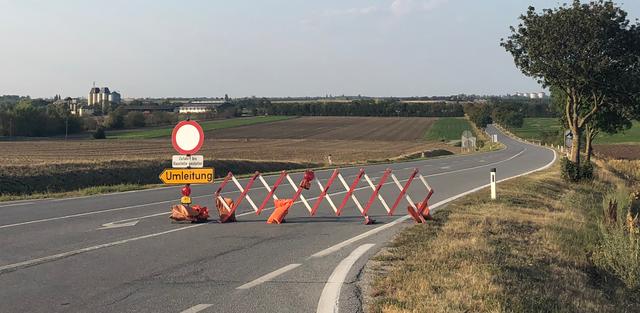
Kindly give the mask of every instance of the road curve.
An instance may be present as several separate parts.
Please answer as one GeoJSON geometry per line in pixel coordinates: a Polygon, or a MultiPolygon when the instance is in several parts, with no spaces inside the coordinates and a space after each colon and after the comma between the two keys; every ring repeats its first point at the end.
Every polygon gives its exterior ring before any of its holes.
{"type": "MultiPolygon", "coordinates": [[[[395,216],[389,217],[377,202],[369,212],[379,223],[365,226],[351,201],[338,218],[324,201],[315,218],[298,202],[290,211],[285,225],[268,225],[264,222],[270,211],[256,217],[245,201],[241,206],[237,224],[171,224],[167,218],[169,207],[179,197],[178,187],[65,199],[54,199],[0,203],[0,307],[1,312],[321,312],[321,294],[335,295],[337,291],[328,285],[339,285],[336,297],[322,299],[338,306],[342,312],[351,312],[359,306],[358,290],[351,284],[368,257],[372,255],[400,229],[412,223],[401,216],[406,213],[406,204],[402,203],[395,216]],[[330,281],[330,277],[341,277],[338,283],[330,281]]],[[[489,125],[489,132],[496,133],[507,148],[496,152],[409,162],[365,166],[371,178],[379,177],[387,167],[392,168],[400,180],[405,180],[414,168],[418,168],[436,191],[430,203],[441,203],[487,184],[490,168],[497,168],[498,179],[505,179],[542,168],[556,159],[551,150],[510,139],[489,125]]],[[[218,185],[193,186],[194,202],[214,208],[211,195],[218,185]]],[[[383,197],[390,203],[399,192],[394,185],[388,184],[382,190],[383,197]]],[[[424,196],[424,189],[415,183],[408,193],[416,200],[424,196]]],[[[253,189],[251,195],[257,202],[265,197],[266,189],[253,189]]],[[[370,190],[363,188],[355,193],[363,203],[369,198],[370,190]]],[[[345,168],[341,170],[347,180],[358,172],[358,168],[345,168]]],[[[319,171],[315,174],[324,184],[332,171],[319,171]]],[[[290,187],[284,186],[277,191],[281,198],[291,196],[290,187]]],[[[312,190],[304,193],[313,198],[320,192],[314,183],[312,190]]],[[[338,202],[345,195],[339,192],[334,197],[338,202]]],[[[300,181],[300,174],[294,174],[294,181],[300,181]]],[[[272,184],[277,177],[266,177],[272,184]]],[[[231,191],[228,196],[238,196],[231,191]]]]}

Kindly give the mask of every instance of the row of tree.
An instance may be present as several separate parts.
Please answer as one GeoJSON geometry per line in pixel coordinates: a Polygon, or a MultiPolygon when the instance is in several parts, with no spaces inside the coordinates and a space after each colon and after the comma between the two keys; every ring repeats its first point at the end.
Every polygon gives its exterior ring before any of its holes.
{"type": "Polygon", "coordinates": [[[587,159],[592,154],[591,142],[597,133],[602,131],[615,133],[630,126],[633,119],[640,117],[640,24],[632,24],[627,17],[627,13],[612,1],[601,0],[585,3],[575,0],[572,3],[539,12],[532,7],[520,17],[521,23],[515,27],[511,27],[511,35],[500,43],[513,57],[516,65],[525,75],[535,78],[544,86],[552,89],[552,96],[560,108],[563,124],[572,132],[572,145],[569,159],[573,168],[581,168],[581,148],[586,144],[587,159]]]}
{"type": "Polygon", "coordinates": [[[315,116],[409,116],[432,117],[458,117],[464,115],[462,103],[447,103],[443,102],[433,103],[408,103],[393,99],[384,99],[380,100],[368,99],[360,99],[349,102],[281,102],[271,103],[268,99],[250,98],[248,99],[240,99],[231,101],[218,108],[221,113],[227,110],[233,110],[237,115],[242,114],[242,110],[255,115],[267,114],[272,115],[315,116]]]}
{"type": "Polygon", "coordinates": [[[556,117],[560,115],[550,99],[531,99],[497,98],[490,98],[487,103],[481,103],[465,104],[464,111],[471,121],[479,127],[483,128],[494,121],[504,126],[512,128],[519,128],[523,126],[524,118],[529,117],[556,117]]]}
{"type": "Polygon", "coordinates": [[[49,136],[76,133],[81,131],[83,123],[81,119],[69,114],[68,109],[63,105],[53,104],[40,100],[33,100],[27,97],[10,97],[1,97],[0,112],[0,136],[49,136]]]}

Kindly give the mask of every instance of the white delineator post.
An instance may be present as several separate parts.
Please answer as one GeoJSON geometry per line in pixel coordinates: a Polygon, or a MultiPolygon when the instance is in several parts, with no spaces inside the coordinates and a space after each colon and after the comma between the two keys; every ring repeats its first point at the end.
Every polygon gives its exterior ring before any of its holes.
{"type": "Polygon", "coordinates": [[[492,168],[491,171],[490,177],[491,189],[491,199],[494,200],[497,198],[496,191],[496,168],[492,168]]]}

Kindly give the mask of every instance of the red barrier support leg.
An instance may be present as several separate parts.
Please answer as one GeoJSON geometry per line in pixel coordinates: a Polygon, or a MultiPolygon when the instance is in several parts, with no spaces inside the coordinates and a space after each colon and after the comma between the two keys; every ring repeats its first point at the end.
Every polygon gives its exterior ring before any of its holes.
{"type": "Polygon", "coordinates": [[[340,172],[336,169],[331,176],[328,181],[327,184],[322,191],[320,195],[316,201],[312,209],[311,214],[313,216],[315,215],[318,208],[321,203],[326,196],[329,189],[340,172]]]}
{"type": "Polygon", "coordinates": [[[351,197],[358,206],[359,209],[361,209],[361,213],[363,213],[363,209],[361,207],[359,203],[353,194],[355,189],[363,176],[365,173],[364,169],[360,169],[360,171],[358,175],[349,187],[344,179],[340,174],[339,178],[347,191],[347,193],[344,198],[340,206],[337,210],[336,215],[340,216],[343,208],[344,208],[347,203],[349,198],[351,197]]]}
{"type": "Polygon", "coordinates": [[[239,205],[247,195],[248,192],[256,179],[260,174],[259,172],[255,172],[255,173],[252,177],[248,182],[245,188],[242,188],[235,178],[236,177],[232,177],[232,179],[238,186],[241,191],[241,193],[231,207],[231,209],[228,215],[227,215],[223,218],[221,218],[221,222],[224,223],[232,216],[234,216],[237,209],[239,205]]]}
{"type": "Polygon", "coordinates": [[[285,177],[288,173],[286,171],[282,171],[279,177],[273,186],[274,187],[268,187],[264,181],[265,180],[262,180],[265,185],[269,191],[269,192],[256,212],[256,215],[258,215],[263,211],[267,204],[270,198],[274,197],[274,200],[277,200],[277,198],[274,194],[276,190],[282,182],[285,177]]]}
{"type": "Polygon", "coordinates": [[[386,181],[389,176],[391,172],[391,169],[387,169],[384,173],[380,181],[376,187],[375,188],[363,212],[363,216],[366,216],[368,211],[373,203],[375,199],[378,195],[380,190],[386,181]]]}
{"type": "MultiPolygon", "coordinates": [[[[418,169],[414,169],[413,173],[411,175],[405,184],[396,200],[388,213],[388,215],[392,215],[399,204],[401,200],[405,195],[408,189],[418,172],[418,169]]],[[[396,177],[392,174],[392,178],[399,186],[399,182],[396,177]]]]}

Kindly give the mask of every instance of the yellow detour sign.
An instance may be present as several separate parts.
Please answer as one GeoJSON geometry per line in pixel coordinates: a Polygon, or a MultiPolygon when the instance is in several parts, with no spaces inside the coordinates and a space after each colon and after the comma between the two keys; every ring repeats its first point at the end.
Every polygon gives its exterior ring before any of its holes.
{"type": "Polygon", "coordinates": [[[213,182],[214,174],[214,168],[181,169],[175,169],[166,169],[160,174],[159,178],[166,184],[200,184],[209,183],[213,182]]]}

